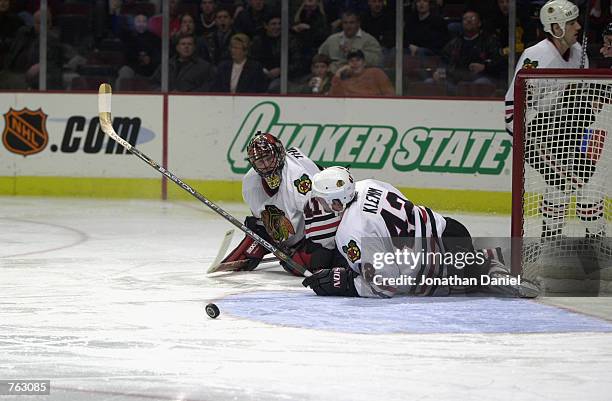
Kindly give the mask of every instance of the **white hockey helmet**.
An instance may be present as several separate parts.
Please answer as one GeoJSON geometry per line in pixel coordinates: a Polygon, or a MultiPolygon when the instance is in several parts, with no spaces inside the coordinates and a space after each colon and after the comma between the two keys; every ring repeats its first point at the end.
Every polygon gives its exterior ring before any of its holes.
{"type": "Polygon", "coordinates": [[[312,183],[312,196],[319,198],[325,202],[323,206],[328,208],[337,212],[343,211],[348,203],[354,199],[355,195],[355,184],[352,175],[346,167],[334,166],[323,170],[314,175],[312,183]]]}
{"type": "Polygon", "coordinates": [[[543,26],[545,32],[547,32],[559,39],[565,35],[565,26],[567,22],[579,18],[579,9],[575,4],[567,0],[551,0],[542,6],[540,13],[540,20],[543,26]],[[556,36],[553,31],[552,24],[556,23],[558,24],[562,31],[562,36],[556,36]]]}

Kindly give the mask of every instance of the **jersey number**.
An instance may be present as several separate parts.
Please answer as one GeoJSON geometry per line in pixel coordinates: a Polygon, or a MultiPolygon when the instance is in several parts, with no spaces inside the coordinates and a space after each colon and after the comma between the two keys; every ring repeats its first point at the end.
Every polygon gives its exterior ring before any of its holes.
{"type": "MultiPolygon", "coordinates": [[[[400,247],[407,245],[410,246],[410,244],[403,243],[408,239],[412,244],[414,237],[414,229],[411,229],[410,221],[413,220],[413,215],[412,211],[414,204],[406,199],[404,199],[392,192],[388,192],[386,198],[387,203],[395,210],[399,211],[403,210],[406,216],[406,219],[400,217],[383,207],[380,212],[389,233],[393,240],[395,246],[400,247]],[[399,238],[404,238],[404,241],[398,241],[399,238]]],[[[414,220],[412,225],[414,228],[414,220]]]]}

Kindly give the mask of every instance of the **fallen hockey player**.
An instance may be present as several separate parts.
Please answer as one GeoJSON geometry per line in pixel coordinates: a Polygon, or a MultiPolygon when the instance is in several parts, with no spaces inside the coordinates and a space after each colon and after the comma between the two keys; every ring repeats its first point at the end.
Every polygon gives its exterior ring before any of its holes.
{"type": "Polygon", "coordinates": [[[399,294],[410,295],[448,295],[458,291],[463,292],[482,289],[492,290],[514,296],[531,298],[539,295],[539,289],[535,284],[511,275],[500,259],[492,250],[475,251],[469,231],[458,221],[441,215],[426,207],[415,205],[404,197],[400,191],[389,184],[371,179],[355,182],[350,172],[343,167],[331,167],[316,174],[313,179],[313,195],[326,210],[342,213],[335,240],[337,249],[345,259],[343,263],[321,269],[303,281],[303,285],[312,289],[318,295],[375,297],[388,298],[399,294]],[[474,257],[466,258],[470,253],[474,257]]]}

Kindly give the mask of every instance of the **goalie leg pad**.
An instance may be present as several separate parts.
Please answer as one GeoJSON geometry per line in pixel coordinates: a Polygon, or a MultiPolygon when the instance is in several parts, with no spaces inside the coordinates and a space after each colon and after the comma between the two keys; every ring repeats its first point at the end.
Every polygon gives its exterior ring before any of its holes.
{"type": "MultiPolygon", "coordinates": [[[[265,255],[269,253],[263,246],[256,242],[249,236],[246,235],[237,247],[225,257],[221,263],[233,262],[247,260],[248,262],[245,267],[240,270],[250,271],[256,268],[265,255]]],[[[265,229],[257,224],[257,219],[251,216],[250,216],[245,219],[245,225],[250,229],[262,237],[262,230],[265,234],[265,229]]],[[[267,235],[263,235],[264,239],[267,239],[267,235]]]]}

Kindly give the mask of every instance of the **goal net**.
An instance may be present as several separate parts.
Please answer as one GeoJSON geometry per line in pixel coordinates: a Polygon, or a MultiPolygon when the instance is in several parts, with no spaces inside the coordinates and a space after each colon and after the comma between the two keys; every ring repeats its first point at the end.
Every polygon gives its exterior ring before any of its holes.
{"type": "Polygon", "coordinates": [[[612,244],[610,237],[612,225],[612,73],[607,70],[585,70],[536,69],[521,71],[515,78],[512,236],[515,243],[513,247],[513,271],[529,279],[538,281],[546,293],[612,293],[612,244]]]}

